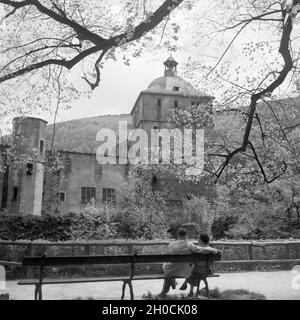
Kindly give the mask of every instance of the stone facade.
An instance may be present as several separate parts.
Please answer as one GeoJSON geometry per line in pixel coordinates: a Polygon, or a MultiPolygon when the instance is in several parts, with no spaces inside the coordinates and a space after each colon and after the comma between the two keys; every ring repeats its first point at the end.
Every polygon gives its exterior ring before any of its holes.
{"type": "Polygon", "coordinates": [[[115,190],[126,180],[128,172],[125,165],[99,165],[94,154],[60,151],[62,162],[64,168],[57,173],[46,174],[44,184],[43,212],[47,213],[50,212],[63,214],[71,212],[79,213],[83,211],[87,204],[95,200],[96,204],[110,200],[113,202],[118,202],[118,193],[111,190],[115,190]],[[110,195],[105,194],[110,191],[110,195]],[[115,193],[113,196],[111,193],[115,193]]]}
{"type": "MultiPolygon", "coordinates": [[[[13,144],[18,152],[27,156],[26,166],[15,163],[9,170],[8,177],[0,173],[0,199],[2,199],[2,209],[12,213],[30,214],[39,215],[43,213],[65,214],[69,212],[81,213],[90,201],[101,202],[118,202],[117,188],[124,182],[126,182],[130,168],[129,165],[101,165],[97,163],[95,153],[76,152],[72,150],[59,151],[63,168],[55,172],[45,172],[44,166],[46,142],[45,138],[46,122],[40,119],[32,118],[15,118],[13,126],[13,144]],[[4,197],[7,191],[7,199],[4,197]],[[4,184],[7,179],[8,185],[4,184]]],[[[151,82],[147,89],[141,92],[131,112],[133,127],[145,129],[149,133],[151,129],[155,128],[159,129],[169,127],[168,119],[174,109],[179,108],[183,109],[192,104],[210,104],[213,97],[197,91],[189,83],[177,76],[177,63],[171,56],[165,63],[165,75],[151,82]]],[[[189,183],[180,183],[172,176],[165,174],[158,177],[153,177],[153,189],[161,191],[169,202],[170,211],[180,210],[183,197],[191,194],[195,194],[209,198],[214,195],[214,187],[206,185],[204,180],[197,184],[189,183]]]]}

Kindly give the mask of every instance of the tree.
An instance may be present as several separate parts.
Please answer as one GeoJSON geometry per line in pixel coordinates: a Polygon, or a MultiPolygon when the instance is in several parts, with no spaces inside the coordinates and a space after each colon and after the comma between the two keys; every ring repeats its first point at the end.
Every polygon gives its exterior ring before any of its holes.
{"type": "Polygon", "coordinates": [[[118,230],[120,235],[126,238],[135,238],[154,239],[167,237],[167,219],[165,213],[167,208],[165,199],[161,193],[153,190],[151,186],[151,172],[148,170],[143,170],[137,166],[131,172],[128,181],[119,186],[118,190],[119,202],[117,206],[118,215],[113,219],[120,224],[118,230]]]}
{"type": "Polygon", "coordinates": [[[151,33],[162,21],[169,19],[170,15],[184,0],[172,0],[158,1],[138,0],[133,1],[117,0],[113,1],[105,0],[84,1],[78,0],[27,0],[21,1],[1,0],[0,4],[1,34],[0,71],[1,94],[0,117],[2,122],[11,113],[25,114],[29,111],[38,110],[52,109],[57,96],[61,105],[68,105],[72,99],[76,99],[83,94],[88,94],[99,85],[101,78],[101,69],[105,60],[116,59],[116,54],[123,54],[125,64],[129,59],[129,52],[135,57],[140,55],[145,46],[145,42],[151,40],[151,33]],[[78,79],[78,73],[84,80],[80,86],[74,78],[78,79]],[[128,55],[124,54],[127,49],[128,55]]]}
{"type": "MultiPolygon", "coordinates": [[[[267,0],[259,1],[254,0],[248,1],[241,0],[228,4],[228,1],[220,1],[213,3],[205,13],[195,14],[199,33],[195,42],[195,46],[199,51],[214,42],[223,50],[216,60],[210,59],[212,65],[206,65],[209,59],[205,57],[206,63],[201,59],[193,62],[191,58],[186,67],[193,72],[192,77],[202,83],[206,81],[215,92],[220,92],[221,98],[215,104],[217,108],[216,113],[225,112],[237,112],[243,117],[242,129],[238,128],[241,138],[239,144],[232,147],[225,144],[214,153],[219,160],[219,166],[215,170],[214,175],[218,180],[222,175],[229,164],[234,162],[234,158],[247,154],[255,158],[265,183],[271,183],[276,176],[269,179],[264,167],[259,159],[253,140],[252,133],[254,123],[263,124],[260,120],[262,107],[266,103],[271,110],[273,106],[269,99],[276,100],[283,97],[282,92],[287,91],[289,95],[293,92],[289,86],[294,77],[299,73],[298,63],[299,59],[299,38],[296,33],[299,29],[298,18],[300,10],[300,0],[278,1],[267,0]],[[230,59],[227,54],[231,53],[230,59]]],[[[281,119],[277,119],[277,124],[286,140],[287,134],[281,124],[281,119]]],[[[260,124],[261,136],[265,140],[271,137],[266,138],[265,127],[260,124]]],[[[279,178],[284,172],[286,167],[284,164],[277,174],[279,178]]],[[[272,117],[276,118],[276,114],[271,114],[272,117]]],[[[216,45],[213,49],[218,50],[216,45]]]]}
{"type": "MultiPolygon", "coordinates": [[[[212,2],[191,0],[191,1],[168,0],[163,2],[138,1],[128,2],[122,0],[118,11],[106,1],[91,1],[87,4],[80,1],[38,0],[18,1],[0,0],[6,11],[7,33],[3,40],[3,65],[0,71],[0,81],[5,85],[0,88],[4,106],[17,106],[23,113],[33,105],[38,108],[46,108],[49,92],[58,93],[61,103],[67,103],[71,96],[76,99],[80,93],[70,80],[74,75],[64,72],[77,67],[80,61],[84,69],[93,65],[94,75],[82,74],[86,84],[93,90],[100,82],[100,69],[105,59],[115,59],[117,49],[133,50],[133,56],[138,56],[143,48],[147,48],[152,38],[149,32],[160,26],[162,36],[170,37],[170,29],[177,33],[176,38],[187,39],[179,49],[185,49],[187,41],[194,40],[194,54],[187,64],[187,69],[193,78],[210,84],[213,90],[219,92],[221,97],[217,103],[218,112],[239,110],[241,106],[248,106],[242,113],[244,122],[241,143],[233,148],[224,146],[214,153],[220,162],[214,173],[215,178],[219,179],[233,159],[245,154],[254,157],[265,182],[270,184],[276,177],[269,179],[261,162],[251,136],[254,122],[261,123],[260,102],[269,103],[269,98],[277,99],[299,70],[299,39],[297,32],[300,7],[300,0],[277,1],[273,0],[239,0],[229,4],[226,0],[212,2]],[[189,20],[177,16],[167,31],[166,27],[170,13],[181,3],[192,10],[188,10],[189,20]],[[216,50],[215,55],[219,53],[219,57],[208,65],[208,58],[204,64],[199,53],[204,48],[209,52],[216,50]],[[15,97],[15,88],[21,81],[23,85],[30,85],[30,89],[15,97]],[[227,59],[229,51],[234,58],[227,59]],[[50,36],[45,38],[45,29],[50,36]],[[237,58],[242,55],[243,63],[237,58]],[[44,27],[37,28],[42,22],[44,27]],[[166,24],[160,24],[165,18],[166,24]],[[182,31],[178,32],[179,24],[182,31]],[[139,47],[134,46],[138,41],[139,47]],[[246,30],[250,31],[244,36],[246,30]],[[197,54],[199,59],[194,59],[197,54]]],[[[280,177],[285,170],[284,164],[276,176],[280,177]]],[[[261,136],[265,138],[264,127],[260,125],[261,136]]],[[[128,60],[128,56],[124,56],[125,64],[128,60]]]]}

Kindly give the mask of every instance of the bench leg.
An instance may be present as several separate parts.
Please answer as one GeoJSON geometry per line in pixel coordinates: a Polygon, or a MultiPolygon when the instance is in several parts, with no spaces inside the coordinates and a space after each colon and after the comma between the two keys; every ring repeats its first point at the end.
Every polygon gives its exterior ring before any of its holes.
{"type": "Polygon", "coordinates": [[[128,284],[130,289],[130,299],[133,300],[134,300],[134,295],[133,288],[131,280],[128,284]]]}
{"type": "Polygon", "coordinates": [[[38,292],[38,285],[36,285],[35,288],[34,296],[34,300],[37,300],[38,292]]]}
{"type": "Polygon", "coordinates": [[[196,296],[197,298],[200,292],[200,287],[201,279],[198,279],[197,282],[196,296]]]}
{"type": "Polygon", "coordinates": [[[210,299],[210,295],[209,290],[207,279],[206,278],[203,280],[205,284],[206,295],[208,299],[210,299]]]}
{"type": "Polygon", "coordinates": [[[42,286],[38,284],[35,286],[35,288],[34,299],[37,300],[42,300],[42,286]]]}
{"type": "Polygon", "coordinates": [[[122,290],[121,300],[124,300],[126,285],[126,281],[123,281],[122,290]]]}
{"type": "Polygon", "coordinates": [[[122,291],[121,300],[124,300],[125,295],[126,285],[128,285],[130,292],[130,300],[134,300],[134,294],[133,290],[132,281],[130,280],[125,280],[124,282],[123,280],[122,291]]]}

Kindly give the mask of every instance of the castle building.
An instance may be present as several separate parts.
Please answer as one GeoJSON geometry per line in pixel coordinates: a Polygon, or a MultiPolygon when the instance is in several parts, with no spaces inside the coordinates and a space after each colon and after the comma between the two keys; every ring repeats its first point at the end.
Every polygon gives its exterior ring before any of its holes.
{"type": "MultiPolygon", "coordinates": [[[[45,171],[45,160],[50,148],[51,127],[42,119],[28,117],[26,118],[15,118],[13,122],[13,151],[24,156],[26,161],[15,161],[7,166],[6,170],[0,174],[0,193],[1,209],[10,213],[40,215],[44,213],[63,214],[71,212],[80,213],[92,200],[101,203],[117,203],[119,198],[117,190],[122,183],[127,181],[130,168],[129,164],[99,164],[96,159],[96,150],[95,139],[97,132],[101,127],[97,126],[98,118],[84,119],[94,124],[94,132],[92,132],[92,125],[89,125],[89,136],[93,141],[83,143],[75,148],[56,144],[55,149],[59,150],[59,155],[63,165],[61,170],[56,173],[45,171]]],[[[129,122],[130,128],[141,128],[150,133],[150,129],[160,129],[170,127],[169,118],[173,110],[182,109],[191,105],[212,104],[213,97],[197,90],[189,83],[177,75],[177,63],[171,55],[164,63],[164,75],[152,81],[146,90],[141,91],[129,115],[123,115],[129,122]]],[[[209,197],[212,193],[212,189],[203,180],[196,184],[185,182],[180,183],[173,176],[167,174],[158,176],[154,175],[152,181],[153,189],[161,191],[164,195],[171,211],[180,209],[183,198],[191,194],[209,197]]],[[[69,128],[68,135],[76,137],[75,129],[80,127],[80,119],[73,129],[69,128]]],[[[7,157],[6,150],[8,146],[1,146],[2,158],[7,157]]],[[[115,127],[120,117],[116,117],[113,126],[115,127]]],[[[60,140],[66,144],[66,136],[60,140]]]]}

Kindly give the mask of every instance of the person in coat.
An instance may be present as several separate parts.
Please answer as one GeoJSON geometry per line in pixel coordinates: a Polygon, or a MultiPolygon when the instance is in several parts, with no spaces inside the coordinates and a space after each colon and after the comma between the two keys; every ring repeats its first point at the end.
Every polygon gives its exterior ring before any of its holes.
{"type": "MultiPolygon", "coordinates": [[[[191,241],[187,240],[187,233],[184,228],[180,228],[177,233],[177,240],[169,244],[166,251],[167,254],[186,254],[199,253],[206,254],[213,253],[217,254],[218,250],[210,247],[198,246],[191,241]]],[[[170,262],[163,264],[163,270],[166,277],[164,281],[162,292],[158,295],[161,297],[165,296],[169,291],[171,286],[174,290],[176,288],[176,284],[175,277],[181,277],[188,278],[191,273],[193,265],[187,262],[170,262]]]]}

